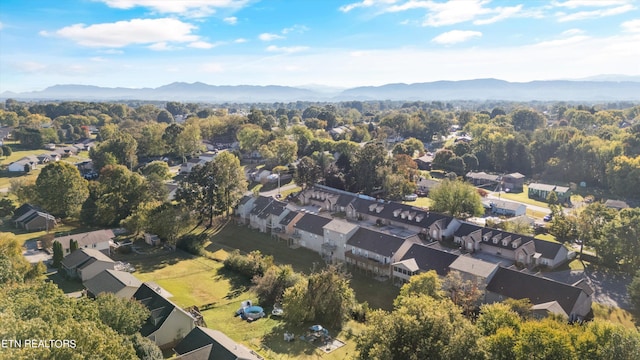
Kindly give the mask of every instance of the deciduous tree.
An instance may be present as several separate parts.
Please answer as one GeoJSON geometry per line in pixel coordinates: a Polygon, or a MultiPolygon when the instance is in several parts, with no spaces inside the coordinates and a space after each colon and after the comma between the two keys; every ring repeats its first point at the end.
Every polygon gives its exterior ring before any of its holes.
{"type": "Polygon", "coordinates": [[[36,188],[38,195],[39,203],[48,211],[53,215],[63,217],[77,216],[83,203],[87,198],[89,194],[87,182],[80,174],[76,167],[66,162],[59,161],[50,163],[43,168],[36,181],[36,188]]]}
{"type": "Polygon", "coordinates": [[[480,196],[475,188],[470,184],[458,181],[445,180],[429,191],[429,197],[432,201],[431,209],[437,212],[447,213],[455,217],[461,218],[481,215],[484,211],[480,196]]]}

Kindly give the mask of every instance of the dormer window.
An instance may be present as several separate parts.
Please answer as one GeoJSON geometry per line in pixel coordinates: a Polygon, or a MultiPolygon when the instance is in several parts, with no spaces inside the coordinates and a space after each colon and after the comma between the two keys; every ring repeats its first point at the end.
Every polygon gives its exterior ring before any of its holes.
{"type": "Polygon", "coordinates": [[[399,217],[397,216],[401,213],[401,209],[397,209],[393,211],[393,216],[395,217],[399,217]]]}
{"type": "Polygon", "coordinates": [[[512,246],[514,249],[518,247],[518,243],[514,242],[513,244],[512,242],[512,246]]]}
{"type": "Polygon", "coordinates": [[[489,238],[487,237],[489,236],[483,236],[482,239],[483,241],[487,242],[489,238]]]}

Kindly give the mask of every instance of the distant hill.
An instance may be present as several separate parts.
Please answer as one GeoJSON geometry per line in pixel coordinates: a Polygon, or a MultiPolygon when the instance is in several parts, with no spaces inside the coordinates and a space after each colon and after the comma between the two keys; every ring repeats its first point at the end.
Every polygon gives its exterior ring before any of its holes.
{"type": "MultiPolygon", "coordinates": [[[[86,85],[56,85],[40,91],[20,93],[7,92],[0,94],[1,99],[11,98],[25,100],[89,100],[93,101],[134,100],[220,102],[242,102],[246,103],[265,102],[312,101],[383,100],[427,101],[468,100],[553,101],[640,101],[640,82],[636,81],[570,80],[537,81],[518,83],[494,79],[477,79],[460,81],[442,81],[408,84],[393,84],[359,87],[343,90],[315,85],[304,88],[272,85],[266,86],[241,85],[235,86],[222,86],[210,85],[199,82],[193,83],[176,82],[156,88],[110,88],[86,85]]],[[[601,78],[635,79],[635,77],[604,75],[601,78]]]]}

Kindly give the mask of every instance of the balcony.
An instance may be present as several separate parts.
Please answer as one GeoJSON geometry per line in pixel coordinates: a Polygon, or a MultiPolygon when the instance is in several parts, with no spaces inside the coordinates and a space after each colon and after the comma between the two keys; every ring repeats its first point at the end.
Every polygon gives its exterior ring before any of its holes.
{"type": "Polygon", "coordinates": [[[326,242],[321,245],[322,250],[328,252],[333,252],[337,250],[337,245],[334,244],[329,242],[326,242]]]}
{"type": "Polygon", "coordinates": [[[367,267],[388,267],[391,265],[389,264],[384,264],[382,261],[374,259],[369,257],[365,257],[360,255],[354,254],[350,251],[346,251],[345,254],[345,258],[349,258],[352,259],[352,262],[357,262],[360,267],[361,265],[359,264],[363,264],[367,267]]]}

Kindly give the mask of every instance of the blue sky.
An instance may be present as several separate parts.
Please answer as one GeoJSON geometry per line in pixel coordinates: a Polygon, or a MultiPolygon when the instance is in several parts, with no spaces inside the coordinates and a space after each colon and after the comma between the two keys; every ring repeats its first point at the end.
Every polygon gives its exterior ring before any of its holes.
{"type": "Polygon", "coordinates": [[[441,0],[68,0],[1,0],[0,5],[0,92],[39,90],[55,84],[85,84],[113,87],[156,87],[177,81],[206,83],[216,85],[278,85],[301,86],[313,84],[340,87],[483,78],[495,78],[512,81],[582,78],[600,74],[640,75],[640,2],[625,0],[555,0],[549,1],[441,0]]]}

